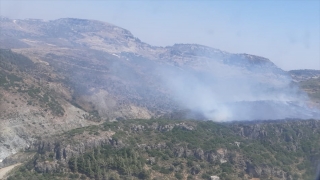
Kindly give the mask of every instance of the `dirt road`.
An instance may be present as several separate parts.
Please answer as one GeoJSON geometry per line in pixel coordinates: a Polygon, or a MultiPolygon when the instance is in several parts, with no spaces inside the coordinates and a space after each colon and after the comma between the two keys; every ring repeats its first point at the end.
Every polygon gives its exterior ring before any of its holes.
{"type": "Polygon", "coordinates": [[[11,171],[14,167],[18,166],[22,163],[17,163],[19,164],[16,164],[3,168],[0,169],[0,180],[4,178],[7,173],[11,171]]]}

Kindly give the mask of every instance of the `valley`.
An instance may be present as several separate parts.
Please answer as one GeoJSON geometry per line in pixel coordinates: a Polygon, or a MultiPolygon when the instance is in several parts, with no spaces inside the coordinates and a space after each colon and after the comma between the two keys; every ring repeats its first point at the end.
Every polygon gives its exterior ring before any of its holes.
{"type": "Polygon", "coordinates": [[[0,17],[0,170],[15,164],[22,163],[4,178],[11,179],[211,179],[215,178],[226,179],[313,179],[316,172],[316,167],[320,162],[319,126],[320,110],[320,70],[302,70],[284,71],[267,58],[248,54],[234,54],[198,44],[177,44],[165,47],[158,47],[147,44],[132,35],[128,30],[100,21],[69,18],[47,21],[32,19],[19,20],[0,17]]]}

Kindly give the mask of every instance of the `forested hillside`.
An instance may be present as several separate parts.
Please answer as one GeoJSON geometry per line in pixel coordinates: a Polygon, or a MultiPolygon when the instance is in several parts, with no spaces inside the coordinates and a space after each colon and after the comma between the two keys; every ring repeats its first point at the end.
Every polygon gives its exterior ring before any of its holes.
{"type": "Polygon", "coordinates": [[[107,122],[99,126],[91,126],[72,130],[48,139],[40,139],[29,148],[25,153],[35,153],[35,157],[14,171],[8,179],[113,179],[210,179],[213,175],[224,179],[273,179],[312,180],[316,172],[316,167],[320,160],[320,122],[315,120],[287,120],[266,122],[218,123],[207,121],[179,120],[129,120],[131,121],[107,122]]]}

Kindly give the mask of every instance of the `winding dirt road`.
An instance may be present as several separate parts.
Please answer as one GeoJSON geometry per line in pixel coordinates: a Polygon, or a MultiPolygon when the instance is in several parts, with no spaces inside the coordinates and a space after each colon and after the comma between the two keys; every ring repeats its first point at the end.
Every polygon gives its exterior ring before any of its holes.
{"type": "Polygon", "coordinates": [[[22,163],[17,163],[19,164],[16,164],[3,168],[0,169],[0,180],[4,178],[7,173],[11,171],[14,167],[18,166],[22,163]]]}

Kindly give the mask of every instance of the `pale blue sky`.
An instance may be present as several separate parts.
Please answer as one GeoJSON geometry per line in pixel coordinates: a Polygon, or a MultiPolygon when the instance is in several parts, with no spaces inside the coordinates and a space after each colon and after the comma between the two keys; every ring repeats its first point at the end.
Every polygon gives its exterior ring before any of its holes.
{"type": "Polygon", "coordinates": [[[62,1],[56,0],[36,1],[0,0],[1,15],[16,19],[35,18],[50,20],[67,17],[102,20],[127,29],[144,42],[157,46],[168,46],[177,43],[195,43],[205,45],[233,53],[247,53],[262,56],[268,58],[284,70],[297,69],[320,69],[320,0],[269,0],[265,1],[261,0],[242,0],[234,1],[230,0],[186,1],[179,0],[171,1],[104,1],[83,1],[69,0],[62,1]]]}

